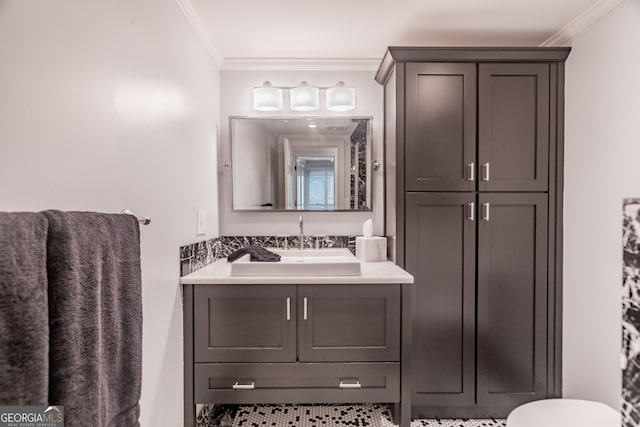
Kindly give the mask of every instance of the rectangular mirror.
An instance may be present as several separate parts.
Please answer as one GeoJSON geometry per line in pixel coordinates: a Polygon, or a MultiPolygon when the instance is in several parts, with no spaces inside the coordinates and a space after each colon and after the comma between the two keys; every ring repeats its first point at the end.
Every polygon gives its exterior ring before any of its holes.
{"type": "Polygon", "coordinates": [[[233,210],[351,211],[356,210],[371,210],[371,117],[258,118],[231,117],[230,124],[232,166],[233,210]]]}

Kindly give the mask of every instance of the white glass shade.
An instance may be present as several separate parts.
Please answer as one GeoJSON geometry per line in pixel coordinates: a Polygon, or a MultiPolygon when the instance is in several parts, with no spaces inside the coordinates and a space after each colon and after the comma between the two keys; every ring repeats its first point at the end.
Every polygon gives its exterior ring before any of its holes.
{"type": "Polygon", "coordinates": [[[313,111],[319,109],[319,88],[308,86],[306,82],[302,82],[301,85],[290,90],[290,109],[294,111],[313,111]]]}
{"type": "Polygon", "coordinates": [[[279,111],[283,109],[283,89],[271,87],[270,82],[265,82],[264,86],[254,88],[253,93],[254,109],[260,111],[279,111]]]}
{"type": "Polygon", "coordinates": [[[345,86],[343,82],[338,82],[338,84],[334,87],[327,89],[326,94],[326,106],[328,110],[339,112],[350,111],[355,109],[355,88],[345,86]]]}

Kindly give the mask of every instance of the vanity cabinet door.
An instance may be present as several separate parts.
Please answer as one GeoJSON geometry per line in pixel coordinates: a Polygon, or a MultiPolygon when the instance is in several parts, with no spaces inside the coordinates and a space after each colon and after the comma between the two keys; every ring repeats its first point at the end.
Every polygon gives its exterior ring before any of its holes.
{"type": "Polygon", "coordinates": [[[548,191],[548,171],[550,116],[550,97],[549,64],[479,64],[479,72],[478,167],[480,191],[548,191]]]}
{"type": "Polygon", "coordinates": [[[400,360],[400,286],[396,285],[298,285],[299,338],[298,342],[300,362],[365,362],[384,361],[391,362],[400,360]]]}
{"type": "Polygon", "coordinates": [[[198,285],[194,291],[194,340],[195,362],[290,362],[296,360],[296,285],[198,285]]]}
{"type": "Polygon", "coordinates": [[[475,191],[476,159],[476,64],[450,63],[408,63],[406,70],[406,112],[405,183],[406,191],[475,191]]]}
{"type": "Polygon", "coordinates": [[[475,401],[475,293],[476,227],[477,219],[474,193],[406,193],[406,236],[405,269],[416,278],[412,288],[412,362],[413,404],[417,406],[444,407],[449,406],[473,405],[475,401]]]}
{"type": "Polygon", "coordinates": [[[479,195],[478,250],[478,309],[477,320],[478,347],[477,400],[479,405],[492,406],[516,406],[522,403],[547,397],[547,264],[547,195],[540,193],[496,193],[479,195]]]}

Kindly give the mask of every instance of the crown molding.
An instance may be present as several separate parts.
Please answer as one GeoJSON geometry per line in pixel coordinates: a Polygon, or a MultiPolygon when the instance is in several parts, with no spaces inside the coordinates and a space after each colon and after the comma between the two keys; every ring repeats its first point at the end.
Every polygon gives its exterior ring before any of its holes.
{"type": "Polygon", "coordinates": [[[376,71],[380,63],[380,59],[336,59],[326,58],[322,59],[282,58],[225,58],[221,66],[221,70],[247,70],[290,71],[376,71]]]}
{"type": "Polygon", "coordinates": [[[208,54],[209,54],[219,68],[223,62],[223,58],[219,51],[213,42],[210,35],[202,21],[199,15],[194,8],[190,0],[176,0],[177,3],[193,29],[196,35],[203,45],[208,54]]]}
{"type": "Polygon", "coordinates": [[[623,2],[625,0],[599,0],[587,9],[549,38],[539,45],[542,47],[555,47],[562,46],[567,42],[579,34],[583,30],[603,16],[623,2]]]}

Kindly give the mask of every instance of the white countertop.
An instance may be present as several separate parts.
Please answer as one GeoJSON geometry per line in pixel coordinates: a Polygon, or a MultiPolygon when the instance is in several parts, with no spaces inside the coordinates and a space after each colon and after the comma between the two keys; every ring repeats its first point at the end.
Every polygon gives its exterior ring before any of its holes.
{"type": "Polygon", "coordinates": [[[361,276],[283,276],[279,277],[273,276],[250,277],[230,276],[231,264],[225,259],[221,259],[181,278],[180,284],[409,284],[414,282],[414,277],[390,261],[380,262],[361,262],[361,276]]]}

